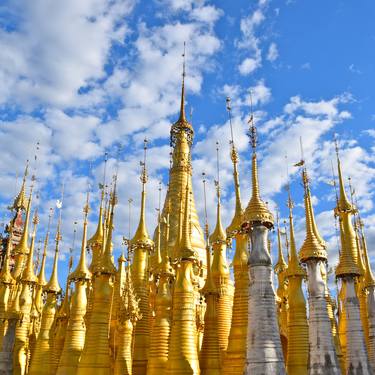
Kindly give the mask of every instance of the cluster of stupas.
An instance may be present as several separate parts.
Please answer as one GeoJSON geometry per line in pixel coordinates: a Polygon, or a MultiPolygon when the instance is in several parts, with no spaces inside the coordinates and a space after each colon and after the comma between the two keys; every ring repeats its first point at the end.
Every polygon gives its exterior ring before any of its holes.
{"type": "Polygon", "coordinates": [[[334,375],[339,374],[370,375],[375,367],[375,280],[372,272],[362,224],[357,210],[347,195],[338,154],[338,185],[337,204],[334,211],[339,223],[341,243],[339,261],[336,267],[336,276],[341,288],[336,300],[330,294],[327,283],[327,247],[316,225],[306,165],[300,162],[304,194],[306,237],[298,252],[293,225],[293,204],[290,188],[287,200],[289,209],[288,256],[284,257],[280,228],[278,224],[278,260],[273,264],[271,259],[269,233],[274,226],[274,217],[261,197],[257,168],[256,133],[254,122],[250,121],[250,135],[252,150],[252,196],[245,210],[241,203],[238,166],[239,158],[232,137],[231,154],[236,199],[233,218],[225,231],[221,219],[220,184],[217,180],[217,219],[215,229],[210,234],[206,213],[204,231],[199,222],[192,189],[191,149],[194,132],[185,115],[183,79],[180,116],[171,128],[172,161],[169,172],[169,183],[164,205],[159,211],[157,227],[152,240],[147,230],[145,216],[147,175],[145,159],[142,165],[142,197],[139,224],[133,237],[127,241],[129,253],[118,258],[118,265],[114,265],[112,236],[115,225],[117,197],[116,178],[107,197],[103,186],[97,228],[94,235],[87,241],[89,195],[84,205],[82,246],[79,260],[73,269],[71,263],[64,293],[59,283],[58,270],[61,223],[59,218],[55,240],[53,269],[48,281],[45,276],[46,256],[49,249],[50,226],[48,226],[41,263],[35,261],[35,243],[38,221],[37,213],[32,215],[33,180],[27,197],[27,172],[24,177],[22,187],[11,208],[15,215],[7,227],[4,238],[0,279],[0,374],[31,375],[164,375],[283,375],[334,375]],[[235,248],[231,272],[226,253],[228,245],[235,248]],[[273,284],[274,273],[278,279],[277,289],[273,284]]]}

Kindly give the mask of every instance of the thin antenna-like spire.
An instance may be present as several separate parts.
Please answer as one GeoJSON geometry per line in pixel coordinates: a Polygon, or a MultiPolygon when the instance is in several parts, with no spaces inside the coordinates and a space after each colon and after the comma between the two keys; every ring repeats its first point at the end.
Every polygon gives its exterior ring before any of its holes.
{"type": "Polygon", "coordinates": [[[180,112],[179,121],[185,122],[186,121],[185,106],[185,86],[186,66],[186,42],[184,42],[184,47],[182,56],[183,60],[182,82],[181,97],[180,112]]]}
{"type": "Polygon", "coordinates": [[[19,192],[15,199],[13,205],[9,208],[12,209],[17,210],[22,209],[26,209],[27,207],[27,203],[25,194],[26,186],[26,180],[28,175],[29,165],[29,159],[28,161],[27,159],[25,168],[21,187],[19,192]]]}
{"type": "Polygon", "coordinates": [[[64,198],[64,184],[63,182],[61,192],[61,199],[56,201],[56,206],[59,211],[58,218],[57,228],[55,242],[56,243],[55,247],[55,251],[54,262],[52,271],[49,282],[47,284],[44,288],[47,292],[57,293],[61,293],[61,288],[59,284],[58,277],[58,266],[59,246],[61,239],[62,211],[63,204],[64,198]]]}
{"type": "Polygon", "coordinates": [[[45,266],[47,254],[48,245],[49,243],[50,229],[53,213],[53,208],[49,208],[48,222],[46,235],[45,237],[43,251],[41,265],[38,276],[38,285],[43,286],[47,284],[47,281],[45,277],[45,266]]]}
{"type": "Polygon", "coordinates": [[[277,262],[275,266],[275,271],[277,274],[284,271],[287,267],[283,253],[281,237],[281,231],[279,217],[279,211],[277,210],[276,214],[277,232],[278,252],[278,258],[277,262]]]}
{"type": "Polygon", "coordinates": [[[294,229],[293,213],[294,203],[292,199],[290,186],[288,181],[288,196],[287,205],[289,209],[289,228],[290,232],[289,236],[290,250],[290,257],[288,269],[288,275],[293,276],[301,276],[305,275],[305,271],[301,266],[298,258],[295,238],[294,229]]]}
{"type": "Polygon", "coordinates": [[[33,282],[37,281],[37,279],[34,270],[34,260],[35,242],[36,238],[37,226],[39,222],[38,212],[37,207],[34,212],[33,221],[32,219],[33,227],[31,238],[30,250],[29,252],[27,261],[26,266],[23,272],[22,279],[26,281],[33,282]]]}
{"type": "Polygon", "coordinates": [[[353,211],[353,208],[348,199],[346,194],[344,181],[341,168],[341,163],[339,155],[339,150],[338,141],[336,137],[336,135],[334,139],[335,145],[335,149],[337,161],[338,176],[339,184],[339,197],[337,210],[340,211],[353,211]]]}
{"type": "Polygon", "coordinates": [[[204,171],[202,174],[202,178],[204,197],[204,204],[205,226],[205,231],[206,245],[207,275],[205,284],[202,291],[204,294],[204,292],[209,293],[215,291],[215,286],[212,278],[211,265],[211,254],[209,234],[209,228],[207,210],[206,184],[206,176],[204,171]]]}
{"type": "Polygon", "coordinates": [[[226,109],[227,109],[230,126],[231,141],[230,139],[231,150],[230,154],[233,165],[234,191],[235,189],[235,210],[233,218],[231,224],[227,227],[227,231],[228,237],[233,237],[239,230],[242,223],[242,208],[240,192],[240,188],[238,168],[238,153],[235,146],[233,131],[231,109],[231,101],[230,97],[227,97],[226,102],[226,109]]]}
{"type": "Polygon", "coordinates": [[[89,189],[86,195],[86,200],[85,205],[83,209],[84,214],[83,229],[82,241],[80,257],[75,271],[71,274],[70,279],[80,279],[84,280],[86,279],[90,279],[91,273],[88,269],[86,262],[87,235],[88,216],[90,208],[89,205],[89,189]]]}
{"type": "Polygon", "coordinates": [[[217,218],[216,225],[214,231],[211,235],[210,238],[210,243],[226,241],[226,234],[223,228],[221,220],[221,198],[220,175],[219,152],[219,143],[217,140],[216,145],[216,155],[217,161],[216,159],[217,169],[217,179],[213,182],[215,182],[216,191],[217,195],[217,218]]]}
{"type": "Polygon", "coordinates": [[[161,205],[161,195],[162,189],[161,185],[162,185],[161,181],[159,181],[159,185],[158,190],[159,194],[158,195],[158,209],[157,207],[158,215],[157,235],[157,255],[156,253],[157,259],[157,264],[160,265],[161,265],[162,261],[161,250],[161,205]]]}
{"type": "Polygon", "coordinates": [[[146,184],[148,179],[147,170],[147,143],[148,143],[147,139],[144,139],[144,155],[143,160],[140,164],[142,168],[141,176],[140,178],[142,185],[141,208],[140,213],[140,217],[138,227],[134,236],[131,241],[132,247],[136,247],[138,243],[144,244],[150,248],[153,246],[153,243],[149,236],[146,226],[145,214],[146,196],[146,184]]]}

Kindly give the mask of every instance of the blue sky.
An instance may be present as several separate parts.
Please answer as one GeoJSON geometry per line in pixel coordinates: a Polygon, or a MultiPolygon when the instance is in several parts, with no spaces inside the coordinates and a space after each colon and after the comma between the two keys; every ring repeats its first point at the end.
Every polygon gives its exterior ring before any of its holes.
{"type": "MultiPolygon", "coordinates": [[[[16,174],[22,173],[26,159],[33,159],[36,141],[41,143],[36,169],[41,224],[37,237],[43,237],[49,209],[59,196],[63,181],[66,189],[63,213],[63,254],[71,247],[74,222],[78,222],[78,239],[82,225],[82,209],[88,180],[92,185],[90,231],[94,230],[99,196],[97,187],[102,175],[104,153],[109,152],[109,175],[113,170],[119,153],[119,201],[116,218],[116,258],[119,253],[121,236],[128,231],[127,201],[131,197],[134,201],[133,212],[138,213],[140,197],[139,166],[144,136],[149,139],[149,190],[147,215],[150,234],[154,230],[158,202],[157,185],[162,179],[165,192],[169,153],[169,126],[176,118],[179,106],[183,42],[187,42],[187,112],[193,107],[193,122],[196,133],[193,157],[195,198],[199,212],[203,213],[201,173],[205,171],[209,177],[209,218],[212,227],[215,219],[215,199],[213,183],[215,176],[215,142],[219,140],[224,223],[229,224],[233,210],[232,168],[228,153],[229,127],[224,98],[229,94],[232,99],[235,142],[240,152],[241,185],[243,205],[247,204],[250,192],[249,164],[250,154],[246,134],[246,124],[249,113],[249,90],[252,90],[256,122],[258,126],[261,190],[274,211],[278,205],[282,219],[286,214],[286,164],[288,164],[294,199],[298,246],[302,244],[304,233],[302,194],[298,170],[291,165],[300,158],[299,139],[302,135],[319,227],[329,245],[330,263],[335,266],[337,251],[333,216],[334,194],[327,181],[331,180],[331,159],[334,160],[333,135],[338,133],[345,176],[351,176],[365,224],[370,250],[375,243],[375,212],[373,204],[375,131],[374,87],[375,31],[373,24],[375,5],[370,1],[282,1],[270,0],[250,1],[136,0],[70,0],[60,4],[46,0],[5,0],[0,7],[0,138],[2,142],[2,158],[0,162],[0,195],[2,222],[9,216],[5,208],[15,193],[16,174]]],[[[131,226],[135,227],[138,218],[134,214],[131,226]]],[[[78,240],[73,254],[78,255],[78,240]]],[[[66,256],[62,261],[66,270],[66,256]]]]}

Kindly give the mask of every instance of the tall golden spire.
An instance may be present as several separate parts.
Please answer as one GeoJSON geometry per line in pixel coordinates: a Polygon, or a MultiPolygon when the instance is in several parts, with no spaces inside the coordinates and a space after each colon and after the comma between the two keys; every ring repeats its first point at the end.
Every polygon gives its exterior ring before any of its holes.
{"type": "Polygon", "coordinates": [[[350,275],[359,275],[360,271],[357,264],[357,250],[355,234],[352,223],[352,214],[356,213],[357,211],[353,205],[349,201],[346,195],[341,168],[341,165],[337,141],[335,139],[335,144],[339,181],[339,197],[337,206],[335,209],[335,215],[339,216],[341,224],[340,230],[343,240],[343,242],[338,264],[336,270],[336,277],[342,277],[350,275]]]}
{"type": "Polygon", "coordinates": [[[29,229],[30,216],[32,199],[32,188],[31,186],[30,196],[28,200],[26,212],[26,217],[24,225],[24,229],[21,238],[14,251],[16,255],[15,266],[12,274],[15,279],[19,278],[23,270],[24,262],[24,257],[28,254],[30,250],[28,245],[29,229]]]}
{"type": "Polygon", "coordinates": [[[112,195],[111,193],[109,212],[108,227],[106,235],[105,244],[98,267],[100,268],[100,272],[103,272],[113,274],[116,272],[116,268],[113,263],[112,256],[112,240],[114,225],[114,209],[117,202],[117,193],[116,189],[117,181],[117,175],[114,178],[114,185],[112,195]]]}
{"type": "Polygon", "coordinates": [[[87,241],[87,245],[91,246],[92,245],[97,243],[102,244],[103,242],[103,236],[104,238],[103,229],[104,225],[103,224],[103,210],[104,198],[105,192],[103,187],[101,191],[101,196],[99,209],[98,222],[96,231],[94,235],[87,241]]]}
{"type": "Polygon", "coordinates": [[[37,226],[39,219],[37,215],[37,211],[36,209],[33,219],[33,229],[31,243],[27,261],[26,266],[22,274],[21,279],[27,282],[33,283],[37,281],[37,278],[34,272],[34,260],[33,258],[35,246],[35,241],[37,226]]]}
{"type": "Polygon", "coordinates": [[[42,258],[41,265],[38,276],[38,285],[42,287],[47,284],[47,281],[45,275],[45,268],[47,253],[48,246],[49,242],[50,228],[52,216],[52,209],[50,209],[50,212],[48,221],[47,230],[44,242],[43,253],[42,258]]]}
{"type": "Polygon", "coordinates": [[[171,145],[175,145],[176,141],[176,137],[182,132],[186,134],[188,138],[188,142],[191,144],[193,140],[194,131],[192,125],[188,122],[186,118],[185,107],[185,86],[186,68],[185,64],[186,50],[186,44],[184,43],[183,62],[182,82],[181,91],[181,95],[180,112],[179,117],[176,123],[172,125],[171,132],[171,145]]]}
{"type": "MultiPolygon", "coordinates": [[[[276,221],[277,223],[277,232],[278,252],[278,258],[277,262],[274,267],[276,274],[279,274],[284,273],[288,266],[285,260],[282,247],[281,232],[280,228],[279,215],[277,211],[276,221]]],[[[280,280],[279,283],[280,285],[280,280]]]]}
{"type": "Polygon", "coordinates": [[[29,161],[30,160],[27,160],[23,177],[21,188],[18,194],[15,199],[13,204],[11,208],[16,210],[25,209],[26,209],[27,205],[27,200],[25,194],[26,179],[28,175],[29,161]]]}
{"type": "Polygon", "coordinates": [[[205,231],[206,245],[207,267],[207,273],[206,280],[204,286],[201,291],[204,294],[218,293],[217,292],[212,276],[211,267],[212,262],[211,259],[211,248],[210,243],[209,228],[207,210],[206,186],[206,184],[205,173],[202,173],[203,178],[202,183],[203,181],[204,197],[204,201],[205,223],[205,231]]]}
{"type": "Polygon", "coordinates": [[[148,178],[146,165],[147,145],[148,142],[146,138],[144,141],[144,159],[141,163],[142,169],[141,177],[140,177],[142,185],[142,191],[141,206],[140,217],[138,227],[134,236],[131,240],[131,244],[132,248],[139,247],[151,249],[153,246],[153,242],[149,236],[146,226],[145,214],[146,194],[146,185],[148,178]]]}
{"type": "Polygon", "coordinates": [[[55,246],[55,251],[53,267],[51,275],[49,280],[47,284],[45,285],[44,290],[48,292],[60,293],[61,292],[61,288],[59,284],[58,277],[58,264],[59,250],[59,246],[61,238],[61,207],[59,207],[60,209],[59,217],[58,221],[56,234],[55,241],[56,245],[55,246]]]}
{"type": "MultiPolygon", "coordinates": [[[[305,215],[306,219],[306,235],[305,240],[300,250],[299,255],[302,262],[312,258],[326,260],[327,256],[326,246],[319,235],[315,221],[315,218],[311,201],[310,189],[309,184],[306,167],[304,167],[302,171],[302,180],[304,188],[305,215]]],[[[303,159],[300,163],[304,163],[303,159]]]]}
{"type": "Polygon", "coordinates": [[[87,235],[87,231],[89,207],[89,192],[87,192],[86,203],[83,210],[84,214],[83,232],[80,258],[76,268],[70,275],[71,280],[79,279],[84,280],[91,278],[91,273],[88,268],[86,262],[87,235]]]}
{"type": "Polygon", "coordinates": [[[241,202],[240,189],[239,177],[238,168],[238,153],[235,146],[233,132],[231,110],[231,104],[230,106],[231,99],[227,96],[226,102],[226,106],[228,113],[230,125],[231,137],[231,142],[230,140],[231,148],[231,152],[230,154],[233,165],[234,191],[235,189],[235,208],[234,215],[230,224],[226,230],[228,237],[233,237],[237,231],[239,231],[242,223],[242,219],[243,211],[241,202]]]}
{"type": "Polygon", "coordinates": [[[289,184],[288,187],[288,203],[287,203],[289,210],[289,223],[290,231],[289,235],[290,237],[289,241],[290,245],[290,258],[288,266],[288,272],[287,270],[288,277],[305,277],[306,273],[304,269],[300,265],[297,253],[295,238],[294,227],[293,214],[293,210],[294,204],[292,199],[289,184]]]}
{"type": "Polygon", "coordinates": [[[247,207],[244,213],[244,218],[246,222],[251,223],[258,222],[263,224],[267,227],[272,227],[274,222],[273,216],[269,210],[267,206],[261,198],[260,193],[258,177],[257,156],[256,151],[257,141],[257,137],[256,126],[255,126],[253,113],[251,112],[250,118],[248,122],[250,127],[249,132],[250,139],[253,152],[252,153],[252,195],[247,207]]]}
{"type": "Polygon", "coordinates": [[[218,142],[216,142],[217,164],[217,180],[215,180],[215,183],[217,195],[217,219],[215,228],[213,232],[210,237],[210,241],[213,245],[213,243],[226,241],[226,234],[223,228],[223,226],[221,220],[221,197],[220,184],[219,163],[219,158],[218,153],[219,149],[218,142]]]}

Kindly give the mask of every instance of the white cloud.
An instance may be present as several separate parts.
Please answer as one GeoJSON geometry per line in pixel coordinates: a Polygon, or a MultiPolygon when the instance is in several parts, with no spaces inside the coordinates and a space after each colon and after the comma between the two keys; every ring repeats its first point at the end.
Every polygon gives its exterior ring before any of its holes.
{"type": "Polygon", "coordinates": [[[239,66],[238,68],[241,74],[244,75],[248,75],[253,72],[262,65],[260,59],[249,58],[245,58],[239,66]]]}
{"type": "Polygon", "coordinates": [[[122,40],[127,30],[123,19],[132,10],[133,0],[117,0],[109,2],[105,0],[97,0],[93,1],[85,0],[79,1],[69,0],[60,5],[48,6],[45,1],[41,0],[31,2],[20,0],[12,3],[9,13],[16,14],[16,29],[11,31],[0,29],[0,43],[2,47],[2,53],[0,57],[0,78],[3,83],[0,92],[0,103],[14,103],[30,110],[42,103],[50,104],[62,107],[72,106],[79,96],[79,89],[106,75],[104,68],[112,43],[116,40],[122,40]]]}
{"type": "Polygon", "coordinates": [[[259,27],[265,19],[265,16],[262,9],[260,4],[259,8],[255,10],[252,14],[242,19],[241,18],[240,29],[242,33],[242,38],[236,44],[239,49],[245,49],[247,53],[250,53],[251,55],[242,60],[238,68],[242,75],[247,75],[253,72],[257,69],[262,66],[262,55],[260,45],[260,39],[257,37],[256,32],[257,27],[259,27]]]}
{"type": "Polygon", "coordinates": [[[273,62],[278,58],[279,54],[278,49],[276,43],[272,42],[269,47],[267,55],[267,60],[270,60],[268,61],[273,62]]]}

